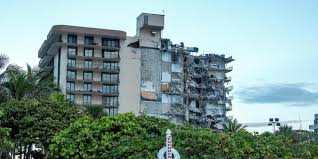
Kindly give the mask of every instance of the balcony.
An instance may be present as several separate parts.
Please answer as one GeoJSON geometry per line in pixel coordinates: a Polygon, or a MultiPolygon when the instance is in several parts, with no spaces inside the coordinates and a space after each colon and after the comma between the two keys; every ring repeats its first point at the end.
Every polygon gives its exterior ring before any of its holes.
{"type": "Polygon", "coordinates": [[[226,105],[225,110],[227,111],[231,111],[232,110],[232,106],[230,105],[226,105]]]}
{"type": "Polygon", "coordinates": [[[68,54],[68,56],[67,54],[68,58],[75,58],[77,60],[87,60],[85,59],[90,60],[98,61],[113,62],[118,62],[120,61],[120,57],[119,56],[117,57],[110,57],[112,58],[106,57],[100,57],[86,56],[74,55],[68,54]]]}
{"type": "Polygon", "coordinates": [[[113,67],[104,67],[103,64],[94,64],[89,66],[85,66],[84,63],[76,63],[76,65],[74,65],[68,64],[67,67],[69,70],[73,70],[90,71],[99,72],[114,73],[118,73],[120,72],[120,68],[119,66],[113,67]]]}
{"type": "Polygon", "coordinates": [[[227,86],[229,87],[225,87],[225,90],[228,92],[233,90],[233,86],[227,86]]]}
{"type": "Polygon", "coordinates": [[[102,105],[103,107],[108,108],[118,108],[119,104],[118,100],[117,102],[109,103],[103,102],[102,105]]]}
{"type": "Polygon", "coordinates": [[[232,79],[232,77],[230,76],[226,76],[224,80],[226,82],[230,82],[232,79]]]}
{"type": "Polygon", "coordinates": [[[120,80],[111,80],[113,81],[106,80],[108,81],[104,80],[106,81],[98,80],[93,80],[95,79],[91,80],[85,79],[73,77],[67,77],[67,81],[73,82],[84,83],[84,82],[96,84],[111,84],[109,85],[115,84],[119,84],[120,82],[120,80]]]}
{"type": "Polygon", "coordinates": [[[225,63],[229,63],[235,60],[232,58],[232,56],[229,57],[225,58],[225,63]]]}
{"type": "Polygon", "coordinates": [[[82,95],[87,94],[93,95],[108,96],[118,96],[119,94],[119,92],[104,92],[101,90],[93,90],[89,91],[81,90],[71,90],[67,89],[66,91],[67,93],[78,94],[82,95]]]}
{"type": "Polygon", "coordinates": [[[226,73],[231,72],[233,70],[233,66],[229,66],[231,67],[227,67],[225,70],[226,73]]]}

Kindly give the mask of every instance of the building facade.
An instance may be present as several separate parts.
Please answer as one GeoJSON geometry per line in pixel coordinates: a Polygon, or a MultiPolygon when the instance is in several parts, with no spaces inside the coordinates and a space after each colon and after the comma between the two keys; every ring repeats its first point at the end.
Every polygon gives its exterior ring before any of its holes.
{"type": "Polygon", "coordinates": [[[313,125],[309,125],[309,129],[314,131],[314,132],[318,133],[318,114],[315,114],[314,117],[314,121],[313,125]]]}
{"type": "Polygon", "coordinates": [[[199,49],[195,47],[186,47],[183,43],[174,44],[168,39],[162,38],[161,34],[164,27],[164,15],[142,13],[137,19],[136,35],[131,37],[126,35],[124,31],[61,25],[53,26],[41,47],[38,55],[41,59],[39,67],[48,67],[52,72],[54,82],[58,85],[69,101],[84,105],[100,105],[104,111],[110,115],[127,112],[133,112],[138,115],[145,114],[168,119],[178,123],[189,122],[194,125],[217,129],[221,129],[227,111],[231,110],[231,102],[232,98],[228,93],[234,88],[228,85],[232,78],[225,74],[232,71],[232,67],[226,67],[228,63],[234,60],[233,58],[214,54],[196,55],[199,49]]]}

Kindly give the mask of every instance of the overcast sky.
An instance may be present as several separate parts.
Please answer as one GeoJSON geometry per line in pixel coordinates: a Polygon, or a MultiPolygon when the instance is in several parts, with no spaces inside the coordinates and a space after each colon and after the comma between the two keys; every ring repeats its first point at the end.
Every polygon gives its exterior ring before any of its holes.
{"type": "MultiPolygon", "coordinates": [[[[165,19],[165,29],[163,33],[163,38],[169,38],[175,43],[184,42],[188,46],[195,46],[200,48],[200,53],[209,53],[226,54],[226,56],[233,56],[236,60],[228,65],[234,67],[231,85],[235,86],[233,93],[234,98],[233,111],[228,113],[244,123],[267,122],[269,117],[277,117],[284,121],[302,120],[301,127],[308,130],[308,125],[313,122],[314,114],[318,112],[318,76],[317,72],[318,46],[318,1],[312,0],[289,0],[227,1],[202,1],[168,1],[156,1],[144,0],[124,1],[120,0],[114,1],[97,1],[91,0],[81,4],[78,0],[30,1],[9,0],[0,2],[0,52],[9,55],[12,63],[24,66],[28,63],[34,66],[38,63],[37,52],[53,25],[63,24],[122,30],[131,36],[135,34],[136,18],[141,12],[146,12],[162,14],[164,9],[165,19]]],[[[272,129],[267,126],[248,128],[252,131],[268,131],[272,129]]],[[[296,130],[300,127],[299,123],[291,124],[296,130]]]]}

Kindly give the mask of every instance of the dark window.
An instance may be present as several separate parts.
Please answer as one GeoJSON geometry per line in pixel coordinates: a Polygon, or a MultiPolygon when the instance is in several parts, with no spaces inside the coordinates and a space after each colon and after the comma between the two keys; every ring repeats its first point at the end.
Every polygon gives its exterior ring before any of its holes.
{"type": "Polygon", "coordinates": [[[68,47],[68,52],[67,50],[68,54],[68,55],[72,55],[73,56],[77,55],[77,48],[75,47],[68,47]]]}
{"type": "Polygon", "coordinates": [[[76,45],[77,41],[77,35],[68,35],[68,43],[75,43],[76,45]]]}
{"type": "Polygon", "coordinates": [[[68,70],[67,73],[67,78],[70,79],[76,79],[76,71],[72,71],[68,70]]]}
{"type": "Polygon", "coordinates": [[[120,40],[116,39],[102,38],[102,45],[104,46],[115,47],[119,47],[119,41],[120,40]]]}
{"type": "Polygon", "coordinates": [[[84,56],[93,57],[94,51],[94,49],[92,48],[84,48],[84,56]]]}
{"type": "Polygon", "coordinates": [[[83,91],[89,92],[92,91],[92,84],[90,83],[84,83],[83,87],[83,91]]]}
{"type": "Polygon", "coordinates": [[[75,95],[73,94],[67,94],[66,98],[67,98],[68,101],[74,103],[75,101],[75,95]]]}
{"type": "Polygon", "coordinates": [[[103,50],[103,58],[117,58],[115,59],[119,58],[119,51],[113,51],[103,50]]]}
{"type": "Polygon", "coordinates": [[[199,108],[199,102],[200,101],[196,100],[196,108],[199,108]]]}
{"type": "Polygon", "coordinates": [[[87,104],[85,105],[89,104],[93,103],[91,102],[92,100],[91,99],[91,95],[83,95],[83,104],[87,104]]]}
{"type": "Polygon", "coordinates": [[[119,81],[119,75],[117,74],[112,74],[102,73],[102,81],[113,82],[119,81]]]}
{"type": "Polygon", "coordinates": [[[118,63],[104,62],[103,64],[103,68],[109,70],[119,70],[119,64],[118,63]]]}
{"type": "Polygon", "coordinates": [[[76,65],[76,60],[75,59],[71,59],[69,58],[67,62],[67,65],[71,67],[75,67],[76,65]]]}
{"type": "Polygon", "coordinates": [[[67,82],[66,90],[69,91],[74,91],[75,89],[75,83],[73,82],[67,82]]]}
{"type": "Polygon", "coordinates": [[[83,72],[83,79],[86,80],[92,80],[93,78],[93,73],[91,72],[83,72]]]}
{"type": "Polygon", "coordinates": [[[85,36],[84,40],[84,44],[87,45],[93,45],[94,41],[94,37],[92,36],[85,36]]]}
{"type": "Polygon", "coordinates": [[[105,93],[118,93],[118,85],[103,85],[102,87],[102,91],[105,93]]]}
{"type": "Polygon", "coordinates": [[[119,114],[118,113],[118,108],[114,107],[106,107],[102,110],[106,113],[107,113],[107,115],[111,116],[119,114]]]}
{"type": "Polygon", "coordinates": [[[102,100],[103,104],[103,105],[110,106],[112,106],[117,107],[118,105],[118,97],[117,96],[115,97],[103,97],[103,102],[102,100]]]}
{"type": "Polygon", "coordinates": [[[84,68],[92,68],[92,61],[90,60],[85,60],[84,63],[84,68]]]}

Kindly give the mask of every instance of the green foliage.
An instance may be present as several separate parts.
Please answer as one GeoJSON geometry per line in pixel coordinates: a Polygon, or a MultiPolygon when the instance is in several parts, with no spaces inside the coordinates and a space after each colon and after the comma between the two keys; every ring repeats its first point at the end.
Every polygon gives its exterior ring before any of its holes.
{"type": "MultiPolygon", "coordinates": [[[[5,148],[12,147],[13,145],[11,141],[10,140],[10,130],[12,130],[8,128],[4,128],[0,127],[0,148],[5,148]]],[[[3,113],[1,110],[0,113],[0,120],[3,115],[3,113]]]]}
{"type": "Polygon", "coordinates": [[[89,114],[87,115],[89,115],[94,118],[101,118],[102,116],[106,116],[107,114],[103,112],[103,108],[101,106],[95,105],[88,105],[86,106],[85,107],[85,112],[89,114]]]}
{"type": "Polygon", "coordinates": [[[11,100],[0,105],[0,108],[3,112],[3,118],[1,119],[0,126],[10,128],[11,130],[11,137],[14,141],[22,144],[23,145],[28,145],[37,143],[42,144],[46,149],[50,143],[51,139],[56,133],[65,128],[72,122],[80,115],[77,109],[67,103],[57,103],[50,100],[42,99],[40,100],[11,100]]]}
{"type": "Polygon", "coordinates": [[[238,123],[237,119],[227,118],[226,117],[225,123],[223,125],[224,131],[229,132],[237,132],[245,128],[246,126],[241,125],[243,124],[238,123]]]}
{"type": "Polygon", "coordinates": [[[46,68],[36,69],[32,69],[30,65],[27,65],[27,70],[24,70],[17,66],[11,65],[9,65],[3,74],[2,73],[3,78],[0,82],[1,89],[6,91],[7,98],[12,98],[20,100],[22,99],[35,98],[47,97],[48,96],[56,89],[55,86],[50,78],[51,78],[50,73],[46,68]]]}
{"type": "Polygon", "coordinates": [[[317,143],[308,143],[306,142],[300,143],[287,136],[268,134],[262,135],[252,134],[245,131],[231,132],[213,132],[208,129],[198,128],[194,128],[190,126],[178,126],[166,120],[144,116],[135,117],[135,115],[129,113],[115,116],[109,116],[98,119],[94,119],[90,117],[84,117],[79,119],[70,125],[70,127],[58,133],[52,140],[50,147],[52,158],[83,158],[87,159],[94,158],[155,158],[160,148],[164,147],[165,141],[165,132],[167,128],[171,129],[173,134],[173,147],[178,150],[182,158],[208,158],[206,159],[215,158],[313,158],[318,156],[318,147],[317,143]]]}

